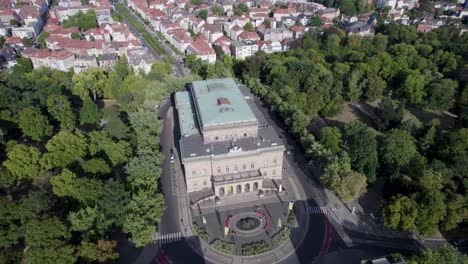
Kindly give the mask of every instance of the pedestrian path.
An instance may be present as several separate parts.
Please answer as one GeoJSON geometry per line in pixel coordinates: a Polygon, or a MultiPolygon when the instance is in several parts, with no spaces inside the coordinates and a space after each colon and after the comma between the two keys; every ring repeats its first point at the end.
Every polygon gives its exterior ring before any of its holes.
{"type": "Polygon", "coordinates": [[[178,233],[174,233],[162,235],[160,236],[156,239],[157,241],[160,245],[176,242],[182,239],[182,233],[180,232],[176,232],[178,233]]]}
{"type": "Polygon", "coordinates": [[[329,213],[327,212],[327,208],[325,206],[317,207],[313,207],[307,206],[308,212],[310,214],[325,214],[329,213]]]}

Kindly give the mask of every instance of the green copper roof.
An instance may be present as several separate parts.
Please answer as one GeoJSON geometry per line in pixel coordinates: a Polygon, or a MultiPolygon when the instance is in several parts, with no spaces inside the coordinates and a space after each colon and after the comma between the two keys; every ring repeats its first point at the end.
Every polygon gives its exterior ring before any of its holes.
{"type": "Polygon", "coordinates": [[[232,78],[228,79],[214,79],[203,81],[196,81],[192,82],[192,92],[197,105],[200,120],[203,128],[210,126],[234,123],[258,121],[242,94],[238,86],[232,78]]]}
{"type": "Polygon", "coordinates": [[[179,125],[182,138],[183,137],[195,134],[199,133],[198,132],[196,124],[194,107],[193,102],[190,95],[187,91],[182,91],[180,92],[176,92],[175,97],[175,102],[179,120],[179,125]]]}

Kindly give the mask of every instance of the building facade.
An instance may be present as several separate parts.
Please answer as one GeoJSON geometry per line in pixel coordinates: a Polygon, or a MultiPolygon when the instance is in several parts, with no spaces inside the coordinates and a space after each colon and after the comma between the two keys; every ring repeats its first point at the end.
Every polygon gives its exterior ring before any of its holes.
{"type": "Polygon", "coordinates": [[[221,200],[230,196],[248,193],[260,193],[266,190],[281,190],[281,184],[284,147],[281,140],[274,129],[265,120],[251,97],[250,93],[246,87],[237,85],[233,79],[214,79],[203,81],[194,81],[189,86],[188,91],[176,92],[175,98],[180,134],[179,148],[186,181],[187,189],[193,204],[203,199],[221,200]]]}

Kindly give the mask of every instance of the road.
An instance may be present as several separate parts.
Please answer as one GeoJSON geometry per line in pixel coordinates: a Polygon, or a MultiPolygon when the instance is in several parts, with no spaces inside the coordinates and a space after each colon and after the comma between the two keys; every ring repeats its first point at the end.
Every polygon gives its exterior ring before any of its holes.
{"type": "MultiPolygon", "coordinates": [[[[183,66],[183,61],[184,57],[173,52],[171,48],[166,44],[164,40],[160,38],[158,34],[149,26],[145,24],[143,20],[138,16],[129,8],[121,1],[122,6],[127,9],[130,14],[144,27],[146,31],[156,39],[163,48],[165,55],[171,57],[175,62],[172,68],[173,75],[177,78],[185,77],[189,74],[189,70],[183,66]]],[[[121,14],[118,8],[114,8],[126,21],[133,33],[139,38],[140,38],[145,46],[148,47],[158,60],[163,61],[162,57],[153,49],[141,35],[126,18],[123,14],[121,14]]]]}

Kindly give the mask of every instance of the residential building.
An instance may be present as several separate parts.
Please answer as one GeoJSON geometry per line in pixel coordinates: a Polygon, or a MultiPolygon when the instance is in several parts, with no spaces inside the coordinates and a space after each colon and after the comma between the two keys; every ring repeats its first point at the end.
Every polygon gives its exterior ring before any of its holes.
{"type": "Polygon", "coordinates": [[[67,50],[54,51],[49,49],[41,49],[27,48],[21,52],[23,57],[31,59],[34,68],[45,67],[49,68],[63,71],[67,71],[74,66],[75,55],[67,50]]]}
{"type": "Polygon", "coordinates": [[[258,30],[258,34],[259,34],[262,40],[267,41],[265,40],[278,41],[282,42],[281,41],[286,38],[290,38],[294,37],[292,31],[286,28],[282,27],[278,28],[272,28],[268,29],[258,30]]]}
{"type": "Polygon", "coordinates": [[[30,38],[37,37],[41,31],[42,27],[43,26],[39,23],[37,22],[30,22],[29,24],[25,25],[26,26],[12,28],[11,33],[12,31],[12,36],[23,38],[30,38]]]}
{"type": "Polygon", "coordinates": [[[117,53],[104,53],[99,59],[99,67],[103,69],[106,69],[113,68],[115,64],[116,64],[118,60],[118,56],[117,53]]]}
{"type": "Polygon", "coordinates": [[[95,56],[93,55],[84,55],[76,57],[73,66],[74,72],[77,73],[81,72],[93,67],[98,67],[97,61],[95,56]]]}
{"type": "Polygon", "coordinates": [[[308,28],[301,26],[294,26],[290,28],[289,28],[293,33],[293,38],[296,39],[300,38],[302,37],[304,33],[308,31],[308,28]]]}
{"type": "Polygon", "coordinates": [[[375,29],[371,26],[369,24],[360,22],[353,25],[349,26],[347,30],[347,34],[348,36],[353,35],[358,35],[362,37],[373,37],[375,33],[375,29]]]}
{"type": "Polygon", "coordinates": [[[240,60],[242,60],[249,56],[251,56],[257,53],[259,49],[257,42],[253,41],[233,41],[231,44],[231,54],[233,58],[240,60]]]}
{"type": "Polygon", "coordinates": [[[148,74],[151,70],[151,68],[155,60],[154,56],[145,48],[140,48],[136,49],[128,50],[127,51],[128,64],[132,67],[133,67],[134,71],[138,73],[140,71],[146,74],[148,74]]]}
{"type": "Polygon", "coordinates": [[[238,35],[238,37],[237,40],[242,41],[256,41],[260,40],[260,36],[255,32],[249,32],[245,31],[238,35]]]}
{"type": "Polygon", "coordinates": [[[199,38],[190,44],[187,48],[186,53],[189,54],[193,54],[198,58],[204,61],[206,61],[210,63],[215,63],[216,61],[216,54],[214,50],[210,45],[206,39],[207,38],[201,37],[203,38],[199,38]]]}
{"type": "Polygon", "coordinates": [[[331,20],[335,19],[336,18],[340,15],[340,11],[339,9],[331,8],[325,8],[327,9],[319,10],[317,13],[318,16],[327,18],[331,20]]]}
{"type": "Polygon", "coordinates": [[[175,97],[175,103],[179,122],[180,138],[178,145],[189,197],[192,204],[209,199],[221,203],[234,196],[244,198],[243,194],[253,193],[254,200],[266,190],[281,191],[282,181],[284,145],[273,127],[269,125],[254,102],[250,93],[246,87],[240,86],[232,79],[213,79],[204,81],[194,81],[189,86],[188,91],[176,92],[175,97]]]}

